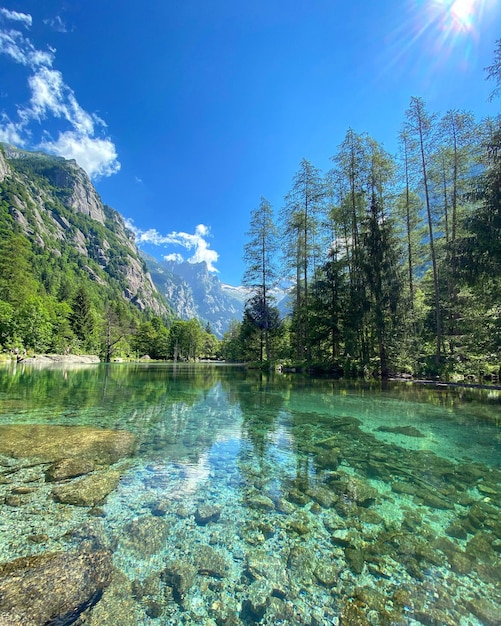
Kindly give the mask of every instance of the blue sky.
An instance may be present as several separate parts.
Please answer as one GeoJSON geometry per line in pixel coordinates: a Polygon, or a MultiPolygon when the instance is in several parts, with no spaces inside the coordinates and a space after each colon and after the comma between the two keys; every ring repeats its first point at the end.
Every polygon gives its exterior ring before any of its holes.
{"type": "Polygon", "coordinates": [[[492,62],[495,41],[501,37],[501,4],[496,0],[215,0],[70,1],[60,0],[0,2],[0,139],[30,149],[42,149],[75,159],[89,172],[104,202],[119,211],[135,227],[140,245],[155,256],[180,255],[183,259],[206,260],[222,281],[239,285],[243,273],[242,254],[251,211],[264,195],[278,212],[303,156],[325,172],[348,128],[368,133],[395,153],[396,138],[411,96],[422,96],[431,112],[444,113],[451,107],[471,111],[478,118],[499,113],[499,101],[487,102],[493,85],[486,82],[484,68],[492,62]]]}

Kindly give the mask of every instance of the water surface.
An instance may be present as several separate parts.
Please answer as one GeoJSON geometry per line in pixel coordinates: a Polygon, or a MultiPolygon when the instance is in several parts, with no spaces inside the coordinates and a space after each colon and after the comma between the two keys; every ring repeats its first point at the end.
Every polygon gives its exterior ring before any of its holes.
{"type": "Polygon", "coordinates": [[[224,365],[116,364],[73,368],[40,369],[19,366],[0,369],[0,565],[31,555],[111,553],[113,567],[78,610],[52,623],[84,623],[93,626],[183,624],[231,625],[248,624],[427,624],[465,625],[500,624],[501,483],[501,395],[497,391],[422,387],[405,383],[385,385],[309,379],[294,375],[265,376],[224,365]]]}

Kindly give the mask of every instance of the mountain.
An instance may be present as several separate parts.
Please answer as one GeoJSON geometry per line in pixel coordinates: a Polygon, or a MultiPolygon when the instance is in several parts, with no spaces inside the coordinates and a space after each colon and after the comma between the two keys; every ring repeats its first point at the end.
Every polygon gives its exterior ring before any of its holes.
{"type": "MultiPolygon", "coordinates": [[[[233,286],[223,283],[214,275],[210,273],[205,262],[196,263],[165,261],[160,261],[148,255],[143,255],[148,269],[157,288],[167,301],[170,306],[181,319],[189,319],[195,317],[201,321],[204,326],[209,322],[212,332],[220,339],[229,328],[233,320],[242,321],[245,303],[251,295],[251,290],[243,286],[233,286]]],[[[275,303],[283,317],[288,313],[290,284],[284,281],[269,291],[275,299],[275,303]]]]}
{"type": "Polygon", "coordinates": [[[212,331],[217,337],[221,338],[230,326],[232,320],[241,320],[245,301],[248,296],[244,288],[236,288],[225,285],[215,276],[210,273],[205,262],[196,263],[163,261],[144,255],[147,267],[158,290],[164,297],[177,316],[186,320],[194,317],[200,320],[203,325],[209,324],[212,331]]]}
{"type": "MultiPolygon", "coordinates": [[[[102,303],[121,301],[127,302],[136,309],[168,319],[176,316],[186,320],[196,318],[204,325],[209,324],[212,331],[220,339],[229,328],[232,320],[242,321],[245,303],[251,293],[246,287],[224,284],[208,270],[206,263],[180,263],[160,261],[139,251],[132,232],[128,230],[121,214],[103,203],[87,175],[74,161],[37,152],[30,152],[5,144],[0,144],[0,243],[19,232],[28,240],[33,272],[38,288],[59,301],[69,301],[76,285],[83,283],[92,286],[93,295],[102,303]]],[[[281,285],[274,290],[277,305],[283,314],[288,286],[281,285]]]]}
{"type": "Polygon", "coordinates": [[[6,144],[0,144],[0,235],[3,241],[17,234],[23,235],[29,242],[34,277],[47,293],[61,299],[67,282],[78,283],[83,281],[91,284],[95,294],[104,301],[114,301],[118,296],[138,309],[162,316],[170,316],[171,312],[156,288],[135,244],[134,236],[125,226],[123,216],[103,203],[86,173],[74,161],[37,152],[28,152],[6,144]]]}

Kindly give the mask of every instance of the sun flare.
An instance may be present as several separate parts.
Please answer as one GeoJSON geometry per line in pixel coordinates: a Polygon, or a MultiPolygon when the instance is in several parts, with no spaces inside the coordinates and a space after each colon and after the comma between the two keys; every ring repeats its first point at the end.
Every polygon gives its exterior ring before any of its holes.
{"type": "Polygon", "coordinates": [[[486,0],[438,0],[438,4],[444,13],[444,17],[455,30],[465,31],[469,31],[474,28],[475,22],[483,11],[486,0]]]}

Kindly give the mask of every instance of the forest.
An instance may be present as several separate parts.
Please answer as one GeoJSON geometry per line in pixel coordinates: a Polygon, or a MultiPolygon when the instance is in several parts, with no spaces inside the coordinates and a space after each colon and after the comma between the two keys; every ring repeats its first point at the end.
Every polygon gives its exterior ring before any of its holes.
{"type": "MultiPolygon", "coordinates": [[[[348,376],[410,376],[461,377],[497,381],[500,374],[501,351],[501,117],[478,120],[471,113],[453,109],[441,115],[430,111],[422,98],[412,97],[403,118],[398,139],[398,154],[391,154],[374,138],[350,128],[333,152],[331,169],[324,173],[303,158],[281,206],[274,209],[264,197],[252,212],[243,253],[246,270],[242,282],[251,290],[241,322],[236,320],[220,342],[203,322],[177,320],[164,303],[161,314],[140,308],[123,299],[123,261],[131,253],[118,234],[111,209],[105,206],[108,248],[105,275],[102,266],[104,226],[79,214],[71,217],[94,251],[84,263],[70,243],[60,242],[57,256],[38,242],[36,233],[30,237],[12,217],[12,208],[21,201],[29,212],[31,195],[14,179],[3,181],[0,193],[0,344],[5,354],[39,352],[93,352],[106,361],[122,357],[193,360],[207,358],[249,362],[265,367],[285,366],[348,376]],[[291,287],[287,313],[279,312],[273,296],[276,285],[284,282],[291,287]]],[[[37,169],[48,165],[28,158],[17,166],[46,193],[52,193],[50,210],[62,221],[69,219],[68,210],[48,182],[37,169]]],[[[498,97],[501,86],[501,39],[486,77],[494,82],[492,98],[498,97]]]]}
{"type": "MultiPolygon", "coordinates": [[[[477,121],[471,113],[453,109],[442,115],[429,111],[423,99],[412,96],[401,126],[398,155],[389,154],[376,139],[349,129],[331,159],[333,167],[324,174],[305,158],[300,163],[282,207],[276,213],[264,196],[252,214],[245,249],[245,283],[255,295],[247,302],[243,320],[234,325],[223,341],[222,353],[226,358],[271,363],[278,360],[293,365],[347,375],[464,377],[497,381],[500,373],[501,351],[501,117],[477,121]],[[273,287],[279,279],[289,279],[292,284],[291,316],[281,319],[273,298],[273,287]]],[[[501,71],[501,41],[497,43],[494,64],[486,70],[496,85],[491,97],[499,94],[501,71]]]]}

